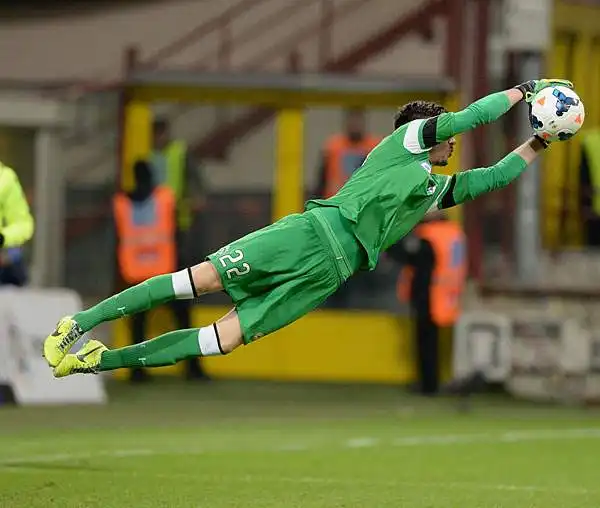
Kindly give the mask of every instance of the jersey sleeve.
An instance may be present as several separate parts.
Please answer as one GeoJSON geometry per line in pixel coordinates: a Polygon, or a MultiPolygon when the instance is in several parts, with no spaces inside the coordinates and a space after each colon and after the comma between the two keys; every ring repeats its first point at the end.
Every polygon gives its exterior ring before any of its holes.
{"type": "Polygon", "coordinates": [[[412,154],[420,154],[428,151],[430,147],[426,146],[423,136],[423,128],[426,122],[425,118],[412,121],[407,124],[402,142],[405,149],[412,154]]]}
{"type": "Polygon", "coordinates": [[[497,92],[478,100],[459,112],[449,112],[424,120],[419,120],[419,134],[415,138],[419,140],[419,147],[424,151],[454,136],[473,129],[481,125],[494,122],[508,111],[512,107],[506,92],[497,92]]]}
{"type": "Polygon", "coordinates": [[[510,153],[496,164],[490,167],[474,169],[458,173],[451,177],[445,190],[440,196],[438,202],[438,208],[443,209],[452,207],[473,199],[483,194],[505,187],[518,178],[527,167],[526,161],[521,157],[515,153],[510,153]]]}

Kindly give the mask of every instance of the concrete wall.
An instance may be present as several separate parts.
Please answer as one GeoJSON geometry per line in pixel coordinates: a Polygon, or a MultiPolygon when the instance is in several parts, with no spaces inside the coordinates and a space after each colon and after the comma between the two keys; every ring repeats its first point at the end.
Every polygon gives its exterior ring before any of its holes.
{"type": "MultiPolygon", "coordinates": [[[[0,19],[0,54],[3,64],[0,68],[0,79],[33,80],[61,80],[69,78],[114,79],[120,75],[123,48],[132,44],[139,45],[143,56],[147,56],[203,23],[225,11],[240,0],[176,0],[167,2],[157,2],[101,11],[73,13],[66,10],[62,17],[21,19],[0,19]],[[27,58],[14,58],[24,54],[27,58]]],[[[253,64],[264,69],[281,69],[285,63],[283,58],[259,58],[268,51],[286,46],[297,33],[297,46],[307,67],[312,69],[317,63],[318,36],[306,38],[318,24],[320,17],[320,1],[306,0],[303,6],[282,22],[268,26],[250,41],[234,46],[232,57],[233,69],[253,64]]],[[[339,56],[358,42],[374,35],[387,25],[422,4],[423,0],[371,0],[366,4],[350,10],[348,15],[338,18],[332,34],[332,53],[339,56]]],[[[430,53],[430,45],[415,42],[404,46],[403,51],[388,53],[389,58],[385,64],[381,62],[369,71],[401,73],[429,73],[436,68],[437,60],[430,53]]],[[[210,66],[215,64],[220,32],[216,30],[163,63],[169,66],[185,66],[199,61],[210,66]]],[[[270,15],[286,6],[297,4],[299,0],[267,0],[232,21],[231,29],[234,40],[255,24],[269,19],[270,15]]],[[[343,10],[357,0],[334,0],[335,7],[343,10]]]]}
{"type": "Polygon", "coordinates": [[[180,0],[170,2],[150,3],[146,5],[128,6],[122,9],[71,14],[66,7],[64,15],[59,18],[37,18],[0,21],[0,57],[5,64],[0,70],[0,79],[20,79],[24,80],[82,78],[112,79],[118,76],[121,70],[121,59],[123,48],[130,44],[139,44],[147,55],[200,24],[202,20],[212,18],[237,0],[180,0]],[[27,58],[15,58],[15,55],[27,55],[27,58]]]}
{"type": "MultiPolygon", "coordinates": [[[[241,0],[174,0],[77,13],[66,12],[62,17],[0,20],[0,80],[62,80],[76,78],[103,80],[117,79],[121,71],[123,48],[131,44],[139,45],[144,58],[207,20],[215,17],[241,0]],[[26,54],[28,58],[14,58],[18,54],[26,54]]],[[[110,180],[116,172],[116,104],[107,105],[106,100],[99,97],[95,108],[93,99],[81,103],[82,125],[87,125],[85,135],[77,136],[78,124],[65,148],[65,163],[69,177],[79,182],[93,183],[110,180]],[[103,116],[101,128],[94,129],[95,118],[103,116]]],[[[318,37],[306,37],[310,27],[316,26],[320,17],[319,1],[306,0],[302,8],[283,22],[271,25],[252,41],[234,47],[231,63],[234,69],[284,70],[286,65],[285,52],[279,56],[269,57],[271,49],[285,47],[295,39],[305,69],[315,68],[318,63],[318,37]]],[[[271,122],[242,140],[234,149],[226,164],[207,164],[207,176],[215,188],[269,187],[273,168],[274,126],[271,122]]],[[[437,76],[442,74],[445,36],[444,27],[435,23],[433,40],[425,41],[417,35],[411,35],[360,67],[357,71],[372,74],[415,75],[437,76]]],[[[337,57],[380,32],[399,18],[422,4],[423,0],[370,0],[336,22],[332,35],[331,58],[337,57]]],[[[215,122],[216,106],[193,107],[169,104],[155,105],[155,109],[173,119],[175,134],[193,143],[211,130],[215,122]]],[[[315,176],[311,171],[316,164],[320,148],[326,136],[340,129],[340,112],[336,110],[310,111],[307,117],[306,167],[308,183],[313,184],[315,176]]],[[[200,60],[209,67],[215,67],[219,38],[216,32],[162,64],[166,66],[188,66],[200,60]]],[[[293,6],[299,0],[265,0],[259,8],[250,9],[232,24],[232,35],[237,38],[249,27],[266,20],[283,6],[293,6]]],[[[371,130],[383,134],[389,132],[391,113],[373,112],[370,116],[371,130]]],[[[334,0],[335,7],[339,9],[356,2],[356,0],[334,0]]],[[[229,115],[239,114],[241,108],[229,108],[229,115]]]]}
{"type": "MultiPolygon", "coordinates": [[[[240,143],[234,146],[226,163],[220,163],[209,161],[205,164],[205,175],[212,188],[216,190],[235,190],[242,189],[263,190],[271,187],[275,164],[275,122],[271,121],[252,133],[240,143]]],[[[305,149],[304,153],[305,185],[313,189],[317,182],[318,174],[317,169],[321,150],[327,137],[340,131],[343,125],[343,112],[338,108],[307,109],[304,137],[305,149]]],[[[370,132],[384,136],[391,132],[394,110],[373,110],[368,113],[368,125],[370,132]]]]}

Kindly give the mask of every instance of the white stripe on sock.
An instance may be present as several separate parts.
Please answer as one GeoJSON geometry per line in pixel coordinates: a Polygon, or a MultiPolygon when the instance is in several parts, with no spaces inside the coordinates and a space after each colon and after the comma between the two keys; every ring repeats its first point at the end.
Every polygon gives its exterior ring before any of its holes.
{"type": "Polygon", "coordinates": [[[194,292],[188,271],[189,270],[186,269],[176,272],[171,275],[172,281],[172,285],[174,293],[177,299],[190,299],[194,297],[194,292]]]}
{"type": "Polygon", "coordinates": [[[213,325],[201,328],[198,333],[198,340],[201,353],[202,356],[217,356],[222,354],[218,339],[214,329],[213,325]]]}

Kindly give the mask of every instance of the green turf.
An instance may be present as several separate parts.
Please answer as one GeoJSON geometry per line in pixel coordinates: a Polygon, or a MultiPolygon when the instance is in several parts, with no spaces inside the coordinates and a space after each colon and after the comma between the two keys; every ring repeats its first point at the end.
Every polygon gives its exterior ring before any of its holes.
{"type": "Polygon", "coordinates": [[[245,508],[324,507],[406,507],[467,508],[502,507],[579,508],[600,506],[600,486],[597,480],[600,463],[600,411],[516,403],[502,396],[476,399],[469,413],[459,412],[453,399],[427,400],[407,395],[393,387],[280,385],[224,382],[194,385],[160,382],[148,386],[111,388],[111,404],[106,407],[35,408],[0,408],[0,508],[63,507],[174,507],[241,507],[245,508]]]}

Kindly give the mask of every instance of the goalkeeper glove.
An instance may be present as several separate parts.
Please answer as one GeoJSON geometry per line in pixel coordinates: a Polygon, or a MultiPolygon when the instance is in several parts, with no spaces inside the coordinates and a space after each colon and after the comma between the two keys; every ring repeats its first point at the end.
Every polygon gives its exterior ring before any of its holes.
{"type": "MultiPolygon", "coordinates": [[[[530,123],[531,121],[532,103],[534,98],[538,92],[546,88],[554,86],[562,86],[573,89],[573,85],[572,81],[555,78],[551,79],[530,80],[514,87],[522,92],[524,100],[528,105],[530,123]]],[[[535,136],[545,149],[549,147],[549,142],[536,134],[535,136]]]]}
{"type": "Polygon", "coordinates": [[[529,80],[515,87],[523,93],[524,99],[527,103],[531,103],[533,101],[533,97],[542,89],[553,86],[564,86],[572,89],[574,84],[570,81],[562,79],[555,79],[551,79],[529,80]]]}

